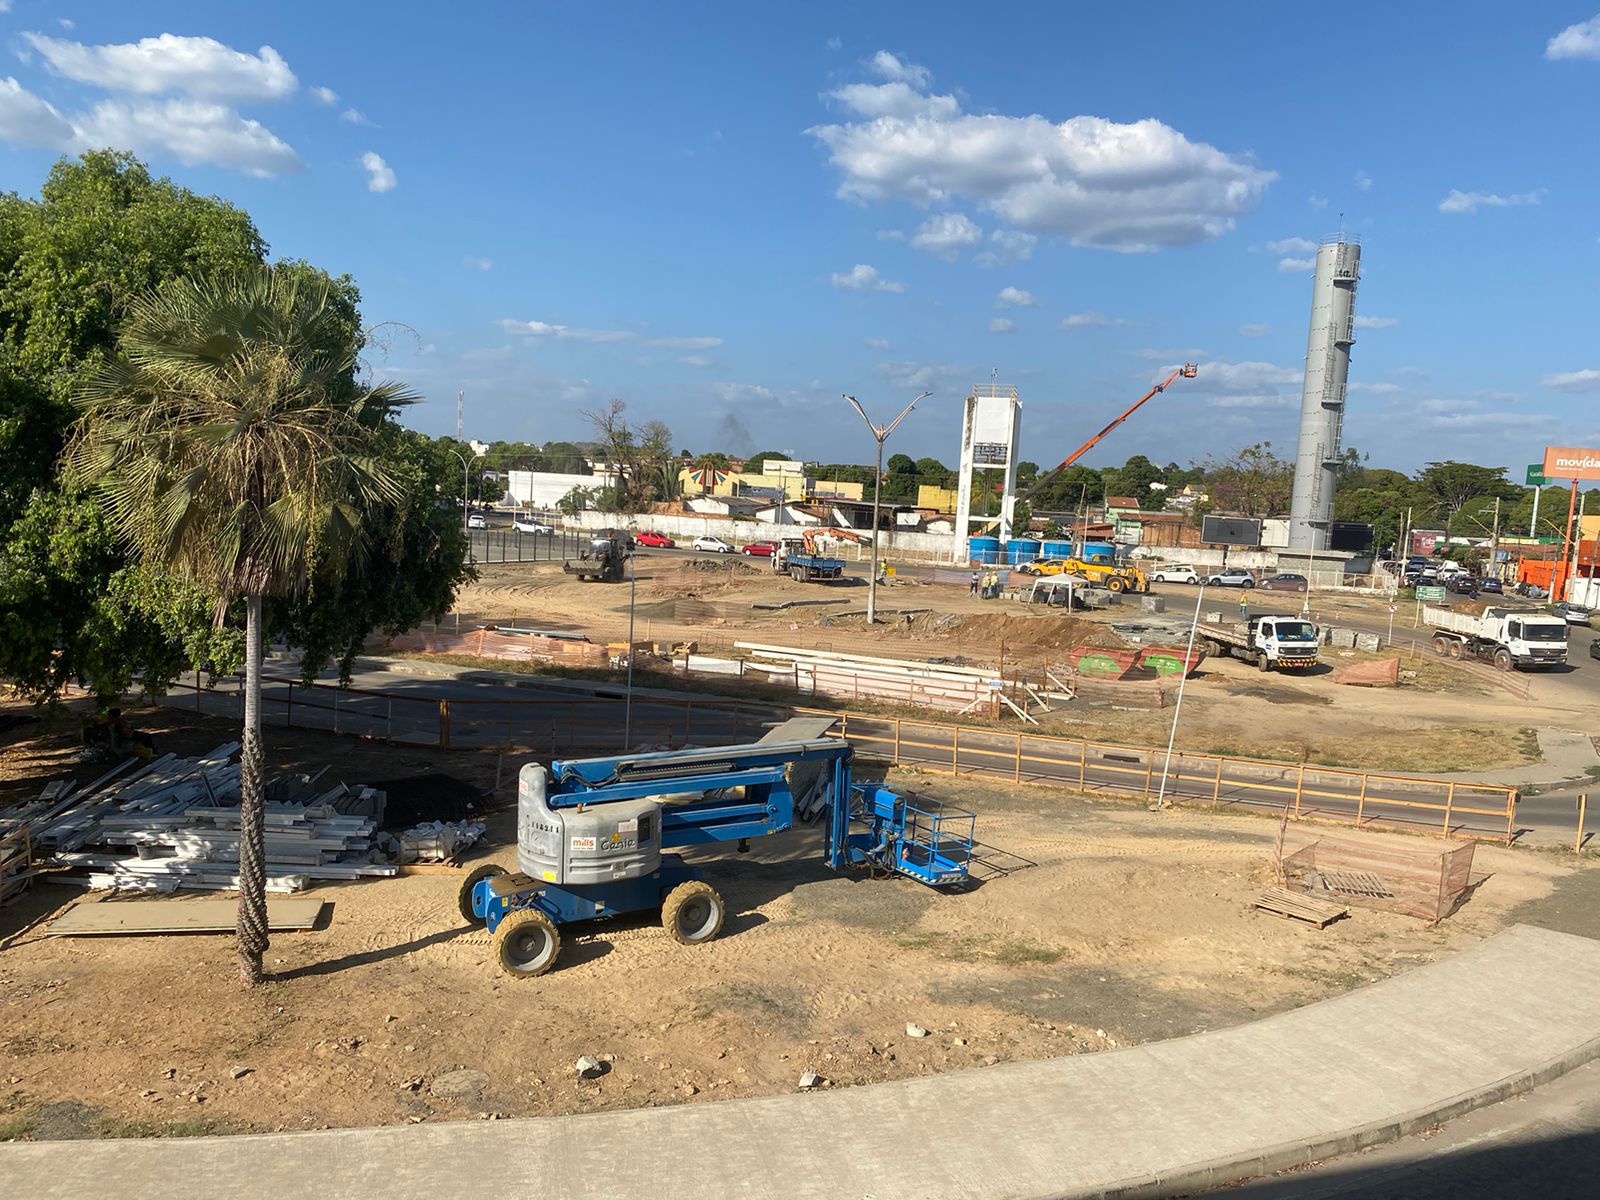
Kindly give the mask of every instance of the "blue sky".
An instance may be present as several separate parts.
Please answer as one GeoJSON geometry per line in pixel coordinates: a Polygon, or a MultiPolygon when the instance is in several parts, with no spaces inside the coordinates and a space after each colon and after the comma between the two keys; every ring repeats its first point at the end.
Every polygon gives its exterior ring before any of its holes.
{"type": "Polygon", "coordinates": [[[468,436],[542,441],[586,434],[581,410],[621,396],[635,419],[665,419],[685,449],[783,449],[807,458],[868,460],[871,446],[841,392],[888,416],[924,388],[934,393],[895,435],[890,449],[955,460],[961,396],[991,373],[1022,391],[1024,456],[1053,464],[1182,359],[1197,359],[1201,373],[1150,404],[1087,461],[1118,462],[1133,452],[1182,463],[1263,439],[1293,449],[1315,242],[1342,226],[1364,241],[1346,440],[1389,467],[1452,457],[1523,468],[1549,443],[1600,446],[1600,205],[1600,3],[1345,4],[1336,11],[1284,4],[646,4],[557,2],[471,6],[221,5],[0,0],[0,188],[32,195],[59,153],[107,142],[137,151],[160,173],[248,208],[278,255],[302,257],[360,280],[368,320],[406,324],[372,365],[429,397],[408,419],[427,433],[453,432],[456,390],[465,389],[468,436]]]}

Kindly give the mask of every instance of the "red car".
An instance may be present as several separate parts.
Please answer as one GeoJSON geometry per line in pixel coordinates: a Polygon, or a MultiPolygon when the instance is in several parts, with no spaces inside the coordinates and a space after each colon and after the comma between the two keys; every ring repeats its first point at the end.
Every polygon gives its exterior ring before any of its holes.
{"type": "Polygon", "coordinates": [[[638,545],[651,548],[673,548],[675,544],[674,540],[661,532],[651,530],[647,530],[636,535],[634,540],[638,545]]]}
{"type": "Polygon", "coordinates": [[[756,541],[742,547],[740,551],[744,555],[770,557],[775,553],[777,548],[775,544],[765,541],[756,541]]]}

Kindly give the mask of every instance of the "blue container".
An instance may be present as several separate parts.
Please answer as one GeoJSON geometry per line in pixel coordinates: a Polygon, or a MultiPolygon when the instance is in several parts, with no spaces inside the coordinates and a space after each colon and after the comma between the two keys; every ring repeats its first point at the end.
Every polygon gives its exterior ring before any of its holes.
{"type": "Polygon", "coordinates": [[[1042,557],[1049,559],[1059,558],[1063,559],[1072,557],[1072,543],[1068,541],[1057,541],[1045,540],[1042,544],[1042,557]]]}
{"type": "Polygon", "coordinates": [[[1029,539],[1014,539],[1006,544],[1006,560],[1013,566],[1036,560],[1040,555],[1040,542],[1029,539]]]}
{"type": "Polygon", "coordinates": [[[969,562],[980,565],[993,565],[1003,560],[1000,539],[989,536],[971,536],[969,540],[969,562]]]}
{"type": "Polygon", "coordinates": [[[1103,542],[1086,542],[1083,548],[1082,557],[1086,562],[1115,562],[1115,548],[1112,544],[1103,542]]]}

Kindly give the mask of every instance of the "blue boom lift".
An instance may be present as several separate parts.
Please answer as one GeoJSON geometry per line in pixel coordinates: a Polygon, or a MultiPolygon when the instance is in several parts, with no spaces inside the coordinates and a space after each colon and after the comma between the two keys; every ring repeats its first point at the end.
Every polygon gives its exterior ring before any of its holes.
{"type": "Polygon", "coordinates": [[[825,862],[836,870],[852,865],[909,877],[934,887],[961,885],[968,879],[975,816],[931,800],[851,779],[852,746],[840,739],[813,736],[807,740],[787,740],[782,726],[760,742],[738,746],[646,753],[523,766],[518,779],[517,872],[486,864],[465,877],[458,896],[463,917],[490,930],[500,967],[515,978],[541,975],[553,965],[560,950],[560,925],[659,908],[665,931],[681,944],[695,945],[714,938],[724,922],[725,902],[694,867],[664,849],[733,841],[744,851],[750,838],[783,832],[800,820],[823,819],[825,862]]]}

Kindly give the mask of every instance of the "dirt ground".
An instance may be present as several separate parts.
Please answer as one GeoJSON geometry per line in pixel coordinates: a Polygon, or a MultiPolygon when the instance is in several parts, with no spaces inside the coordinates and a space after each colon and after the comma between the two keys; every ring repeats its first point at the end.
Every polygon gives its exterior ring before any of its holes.
{"type": "MultiPolygon", "coordinates": [[[[238,987],[229,935],[48,939],[42,924],[84,893],[42,883],[0,913],[0,1135],[46,1137],[270,1130],[618,1109],[790,1092],[808,1069],[841,1086],[1119,1046],[1230,1025],[1318,999],[1462,948],[1506,925],[1522,906],[1555,905],[1564,919],[1593,921],[1600,875],[1550,853],[1479,847],[1476,888],[1462,909],[1434,930],[1409,917],[1361,910],[1321,931],[1249,907],[1267,881],[1275,824],[1267,819],[1186,811],[1162,815],[1046,788],[1013,788],[895,773],[893,781],[978,811],[978,838],[1017,869],[949,895],[907,881],[833,875],[821,863],[813,829],[755,842],[750,854],[696,854],[730,906],[723,936],[703,947],[679,947],[649,918],[572,928],[555,971],[537,980],[510,980],[491,966],[488,939],[456,913],[457,871],[317,888],[328,903],[325,928],[273,936],[270,983],[250,993],[238,987]],[[604,1059],[608,1074],[580,1083],[572,1066],[581,1053],[604,1059]],[[908,1021],[927,1028],[927,1038],[908,1037],[908,1021]]],[[[350,783],[436,770],[492,788],[493,756],[402,750],[327,734],[271,732],[270,768],[333,762],[350,783]]],[[[65,737],[12,728],[0,759],[13,799],[61,764],[65,737]]],[[[229,724],[167,711],[162,749],[206,749],[230,736],[229,724]]],[[[477,861],[513,862],[511,812],[499,810],[477,861]]]]}
{"type": "MultiPolygon", "coordinates": [[[[1536,725],[1570,726],[1581,717],[1568,706],[1548,707],[1513,697],[1478,673],[1428,655],[1401,652],[1402,687],[1394,690],[1334,685],[1333,668],[1376,656],[1329,648],[1314,673],[1265,675],[1234,659],[1207,659],[1189,680],[1178,743],[1182,748],[1362,769],[1440,773],[1513,767],[1537,759],[1536,725]]],[[[730,651],[737,640],[855,653],[986,665],[1048,665],[1079,645],[1123,645],[1109,622],[1138,620],[1133,607],[1071,617],[968,596],[960,589],[905,580],[879,592],[885,623],[870,632],[856,613],[864,606],[864,588],[795,583],[743,560],[712,560],[699,569],[685,558],[655,555],[640,558],[635,634],[638,641],[696,641],[709,652],[730,651]],[[807,601],[804,605],[776,611],[751,608],[755,602],[807,601]]],[[[484,566],[481,580],[464,590],[458,605],[463,627],[494,620],[587,632],[594,640],[627,640],[628,591],[577,583],[549,563],[484,566]]],[[[1132,745],[1166,745],[1171,711],[1067,703],[1041,717],[1042,731],[1132,745]]],[[[1387,611],[1378,597],[1317,598],[1318,619],[1332,622],[1354,614],[1371,621],[1387,611]]],[[[695,687],[727,688],[713,679],[697,679],[695,687]]]]}

